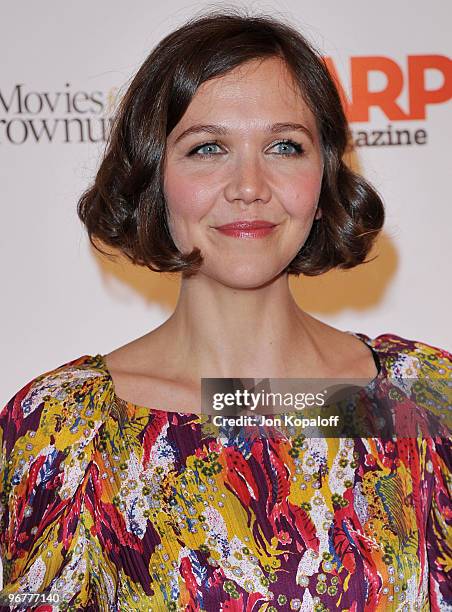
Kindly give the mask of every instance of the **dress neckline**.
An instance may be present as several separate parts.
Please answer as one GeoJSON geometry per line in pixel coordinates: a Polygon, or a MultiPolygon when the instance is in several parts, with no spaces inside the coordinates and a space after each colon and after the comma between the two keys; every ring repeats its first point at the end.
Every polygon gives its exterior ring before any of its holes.
{"type": "MultiPolygon", "coordinates": [[[[182,411],[176,411],[166,410],[150,406],[143,406],[131,401],[120,398],[116,392],[113,379],[106,362],[106,355],[99,353],[93,358],[100,363],[101,367],[109,381],[114,399],[118,403],[130,406],[136,411],[143,411],[158,414],[174,415],[178,416],[193,417],[198,420],[209,415],[198,412],[197,413],[182,411]]],[[[377,370],[377,374],[368,384],[361,388],[362,391],[371,390],[375,385],[384,375],[384,367],[381,358],[379,354],[372,345],[372,339],[367,335],[361,332],[355,332],[347,331],[347,333],[356,337],[370,348],[377,370]]],[[[92,359],[93,356],[86,356],[92,359]]]]}

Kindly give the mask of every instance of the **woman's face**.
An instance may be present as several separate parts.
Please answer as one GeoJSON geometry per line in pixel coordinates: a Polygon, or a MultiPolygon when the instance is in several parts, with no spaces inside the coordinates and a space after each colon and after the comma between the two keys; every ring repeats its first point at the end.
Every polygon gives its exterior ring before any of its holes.
{"type": "Polygon", "coordinates": [[[243,288],[257,287],[273,279],[290,263],[307,239],[314,220],[322,214],[317,208],[323,173],[323,161],[315,119],[292,81],[286,65],[278,58],[251,61],[221,77],[202,83],[181,120],[168,136],[164,172],[164,191],[168,209],[170,232],[180,252],[189,253],[196,245],[205,259],[200,272],[230,287],[243,288]],[[221,232],[217,227],[242,220],[261,220],[276,224],[266,235],[258,237],[242,234],[238,237],[221,232]]]}

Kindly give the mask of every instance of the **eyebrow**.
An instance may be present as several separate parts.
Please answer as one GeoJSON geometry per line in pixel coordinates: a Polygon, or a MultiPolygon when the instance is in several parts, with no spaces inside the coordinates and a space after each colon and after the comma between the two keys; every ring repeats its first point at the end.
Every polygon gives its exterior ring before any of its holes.
{"type": "MultiPolygon", "coordinates": [[[[213,134],[228,135],[228,130],[224,126],[213,124],[195,124],[182,132],[176,139],[174,143],[175,145],[184,138],[190,135],[205,132],[213,134]]],[[[264,131],[268,133],[278,133],[286,131],[300,131],[305,133],[313,143],[313,137],[309,129],[302,124],[290,122],[279,122],[265,127],[264,131]]]]}

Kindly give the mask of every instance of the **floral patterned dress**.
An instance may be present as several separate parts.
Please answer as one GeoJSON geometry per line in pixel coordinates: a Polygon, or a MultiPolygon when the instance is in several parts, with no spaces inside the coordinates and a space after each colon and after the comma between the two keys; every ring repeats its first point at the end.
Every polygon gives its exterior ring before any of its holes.
{"type": "MultiPolygon", "coordinates": [[[[136,405],[117,398],[103,355],[84,355],[33,379],[13,396],[0,414],[0,555],[4,563],[0,610],[181,611],[206,611],[267,612],[340,610],[354,612],[380,610],[452,610],[452,569],[451,438],[446,434],[408,438],[348,438],[258,437],[247,443],[213,436],[202,424],[205,415],[165,411],[136,405]],[[19,604],[21,595],[38,594],[43,598],[19,604]],[[17,599],[8,606],[8,595],[17,599]]],[[[362,333],[355,333],[372,351],[379,369],[378,380],[391,382],[432,377],[443,390],[451,388],[452,354],[430,345],[385,333],[373,339],[362,333]]],[[[402,384],[392,401],[440,413],[435,399],[415,392],[401,394],[402,384]]]]}

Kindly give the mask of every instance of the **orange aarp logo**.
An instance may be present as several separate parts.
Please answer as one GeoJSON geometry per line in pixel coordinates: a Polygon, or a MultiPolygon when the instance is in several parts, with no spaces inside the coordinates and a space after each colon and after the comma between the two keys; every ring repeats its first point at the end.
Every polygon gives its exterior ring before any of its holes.
{"type": "Polygon", "coordinates": [[[392,121],[403,120],[425,120],[428,105],[445,103],[452,98],[452,59],[442,55],[409,55],[407,59],[407,66],[405,70],[393,59],[383,56],[362,56],[350,58],[350,69],[351,99],[348,98],[342,86],[332,59],[327,57],[325,62],[339,89],[349,121],[354,122],[364,122],[369,121],[369,112],[372,107],[378,107],[392,121]],[[381,91],[369,91],[369,77],[371,72],[381,72],[386,78],[386,86],[381,91]],[[426,84],[426,72],[432,69],[441,73],[443,81],[441,85],[435,89],[427,89],[426,84]],[[402,108],[397,98],[406,90],[408,101],[408,108],[402,108]]]}

